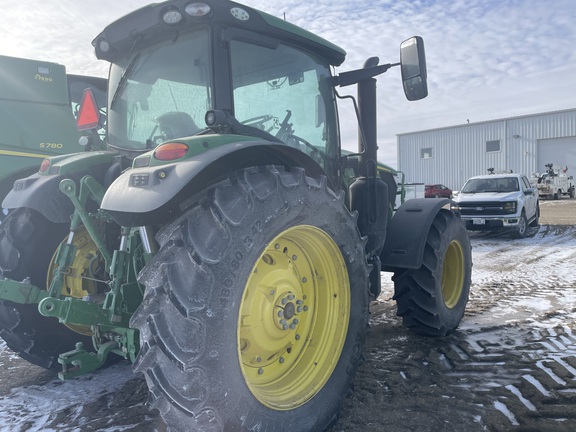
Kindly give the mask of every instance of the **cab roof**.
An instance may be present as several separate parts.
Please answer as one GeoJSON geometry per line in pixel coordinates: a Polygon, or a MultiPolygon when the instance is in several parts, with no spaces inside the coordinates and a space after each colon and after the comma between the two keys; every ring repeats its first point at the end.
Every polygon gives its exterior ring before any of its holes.
{"type": "Polygon", "coordinates": [[[178,37],[181,32],[186,32],[206,24],[218,24],[252,31],[275,38],[311,51],[324,58],[333,66],[338,66],[344,61],[346,53],[343,49],[316,35],[277,17],[247,6],[227,0],[207,0],[201,3],[209,7],[209,13],[203,16],[192,16],[186,13],[186,8],[191,5],[190,0],[170,0],[160,3],[154,3],[136,10],[120,18],[107,26],[92,42],[95,49],[97,58],[112,62],[119,57],[127,56],[129,52],[162,40],[178,37]],[[162,19],[167,12],[181,15],[182,19],[176,23],[168,24],[162,19]]]}

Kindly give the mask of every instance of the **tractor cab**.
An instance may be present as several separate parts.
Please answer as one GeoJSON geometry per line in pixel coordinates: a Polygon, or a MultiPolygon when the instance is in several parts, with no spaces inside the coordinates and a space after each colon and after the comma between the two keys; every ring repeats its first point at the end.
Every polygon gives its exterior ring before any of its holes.
{"type": "Polygon", "coordinates": [[[328,172],[334,172],[338,156],[338,130],[335,101],[329,68],[342,62],[345,52],[318,37],[305,41],[299,34],[302,30],[278,19],[248,8],[224,7],[217,3],[194,3],[179,10],[152,5],[145,8],[146,14],[127,16],[106,28],[94,41],[97,57],[111,61],[109,80],[107,144],[112,148],[135,156],[153,149],[167,141],[185,138],[189,153],[197,153],[218,145],[238,141],[238,135],[257,141],[287,145],[309,156],[328,172]],[[299,38],[307,43],[286,43],[299,38]],[[157,18],[156,23],[149,20],[153,16],[157,18]],[[148,19],[138,19],[146,15],[148,19]]]}

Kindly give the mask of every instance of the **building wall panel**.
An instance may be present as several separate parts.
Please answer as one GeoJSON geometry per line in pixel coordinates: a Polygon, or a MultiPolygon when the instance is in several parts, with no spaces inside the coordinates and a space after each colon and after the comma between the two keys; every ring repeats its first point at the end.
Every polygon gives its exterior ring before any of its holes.
{"type": "Polygon", "coordinates": [[[405,173],[408,182],[423,183],[442,183],[453,189],[459,189],[470,176],[486,174],[489,167],[498,170],[508,169],[530,176],[533,172],[542,171],[538,166],[551,161],[540,163],[538,159],[538,140],[568,137],[576,137],[576,109],[518,117],[430,130],[398,135],[397,139],[398,161],[398,169],[405,173]],[[500,151],[486,152],[486,141],[500,141],[500,151]],[[432,149],[432,157],[427,159],[421,157],[422,149],[432,149]]]}

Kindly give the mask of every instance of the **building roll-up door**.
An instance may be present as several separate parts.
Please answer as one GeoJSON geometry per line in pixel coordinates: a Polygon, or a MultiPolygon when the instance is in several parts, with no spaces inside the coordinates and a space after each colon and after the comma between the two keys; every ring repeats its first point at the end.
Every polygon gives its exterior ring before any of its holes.
{"type": "Polygon", "coordinates": [[[545,172],[545,165],[551,163],[557,166],[568,166],[568,175],[573,175],[576,179],[576,136],[571,137],[567,137],[548,139],[542,139],[538,140],[537,151],[537,171],[541,173],[545,172]]]}

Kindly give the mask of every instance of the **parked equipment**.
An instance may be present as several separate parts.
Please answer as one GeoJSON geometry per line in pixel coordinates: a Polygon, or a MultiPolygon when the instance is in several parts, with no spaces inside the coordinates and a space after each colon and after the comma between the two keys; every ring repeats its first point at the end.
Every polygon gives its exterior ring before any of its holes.
{"type": "Polygon", "coordinates": [[[572,199],[575,195],[575,185],[572,176],[567,175],[567,167],[560,167],[550,163],[545,165],[546,169],[545,173],[541,175],[537,174],[533,175],[535,187],[537,187],[538,191],[540,197],[551,198],[558,200],[562,195],[567,195],[572,199]]]}
{"type": "Polygon", "coordinates": [[[65,66],[50,62],[4,56],[0,56],[0,128],[2,132],[0,140],[0,202],[11,189],[15,180],[35,173],[44,158],[78,151],[78,141],[81,135],[76,128],[75,117],[82,93],[86,88],[91,88],[94,95],[104,104],[106,95],[106,79],[87,76],[66,74],[65,66]]]}
{"type": "MultiPolygon", "coordinates": [[[[331,68],[345,61],[343,49],[283,20],[228,0],[196,2],[173,0],[144,7],[110,24],[93,41],[97,57],[110,62],[105,150],[45,159],[38,173],[16,182],[3,205],[13,210],[0,228],[0,266],[5,278],[0,286],[3,335],[12,349],[31,361],[48,367],[61,363],[63,380],[97,369],[113,354],[130,360],[146,376],[151,400],[170,429],[192,431],[272,430],[279,431],[322,431],[335,419],[359,364],[368,324],[370,300],[379,296],[381,270],[393,273],[398,312],[406,326],[423,335],[444,336],[460,324],[468,298],[471,273],[471,249],[466,229],[446,199],[409,199],[393,213],[397,187],[392,173],[376,167],[376,76],[400,65],[406,98],[416,101],[427,96],[423,40],[416,36],[400,44],[400,62],[380,65],[376,57],[368,59],[362,69],[332,75],[331,68]],[[358,153],[344,155],[340,147],[336,105],[338,87],[358,86],[358,153]],[[95,353],[83,342],[61,354],[73,331],[92,338],[95,353]],[[43,331],[48,320],[68,331],[43,331]]],[[[87,92],[82,118],[93,122],[98,106],[87,92]]]]}

